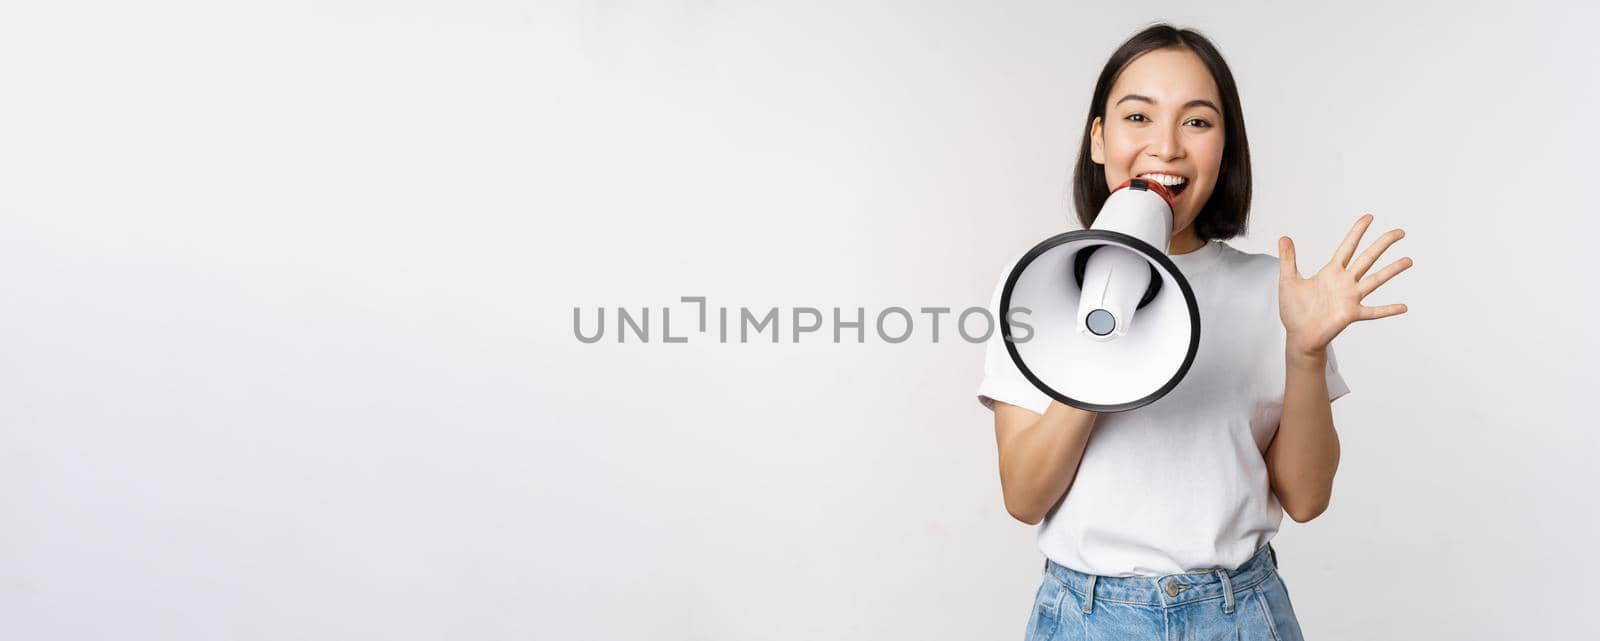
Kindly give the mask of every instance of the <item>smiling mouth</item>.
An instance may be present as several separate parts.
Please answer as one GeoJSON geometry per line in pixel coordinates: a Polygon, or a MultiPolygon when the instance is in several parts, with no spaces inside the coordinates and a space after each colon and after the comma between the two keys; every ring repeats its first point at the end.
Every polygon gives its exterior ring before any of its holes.
{"type": "Polygon", "coordinates": [[[1155,173],[1148,173],[1137,176],[1139,178],[1155,182],[1163,186],[1171,195],[1173,199],[1177,199],[1187,188],[1190,181],[1183,177],[1169,174],[1155,173]]]}

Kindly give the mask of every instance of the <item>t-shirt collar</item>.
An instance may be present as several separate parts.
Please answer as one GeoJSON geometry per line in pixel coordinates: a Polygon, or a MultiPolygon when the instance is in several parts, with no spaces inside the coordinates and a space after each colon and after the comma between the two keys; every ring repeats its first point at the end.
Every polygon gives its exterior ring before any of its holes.
{"type": "Polygon", "coordinates": [[[1222,249],[1222,242],[1217,240],[1210,240],[1194,251],[1182,254],[1169,254],[1169,258],[1183,271],[1188,272],[1205,267],[1213,263],[1220,254],[1222,249]]]}

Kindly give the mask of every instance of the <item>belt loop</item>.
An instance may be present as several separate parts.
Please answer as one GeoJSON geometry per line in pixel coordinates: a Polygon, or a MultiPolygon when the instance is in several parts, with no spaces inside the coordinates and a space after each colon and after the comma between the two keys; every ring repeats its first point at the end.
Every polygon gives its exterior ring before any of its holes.
{"type": "Polygon", "coordinates": [[[1095,588],[1097,580],[1097,575],[1089,574],[1085,590],[1086,592],[1082,611],[1086,614],[1092,613],[1094,597],[1095,588]]]}
{"type": "Polygon", "coordinates": [[[1274,569],[1278,569],[1278,560],[1275,549],[1269,542],[1268,547],[1274,569]]]}
{"type": "Polygon", "coordinates": [[[1224,569],[1218,569],[1216,572],[1221,579],[1224,596],[1224,605],[1223,610],[1225,614],[1232,614],[1235,609],[1234,593],[1232,588],[1231,581],[1228,575],[1228,571],[1224,569]]]}

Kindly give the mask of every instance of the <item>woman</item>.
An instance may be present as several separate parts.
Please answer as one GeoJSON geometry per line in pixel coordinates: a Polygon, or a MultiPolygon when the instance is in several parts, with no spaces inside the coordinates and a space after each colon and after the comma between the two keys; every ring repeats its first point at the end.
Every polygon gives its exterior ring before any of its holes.
{"type": "Polygon", "coordinates": [[[1240,102],[1230,69],[1211,42],[1196,32],[1158,24],[1132,37],[1111,56],[1096,83],[1075,175],[1074,195],[1079,221],[1089,228],[1112,187],[1141,176],[1167,184],[1176,193],[1169,255],[1193,286],[1204,329],[1195,362],[1181,383],[1157,402],[1132,411],[1100,415],[1059,403],[1030,385],[1009,358],[997,331],[990,339],[979,400],[993,409],[1005,505],[1014,518],[1036,525],[1046,568],[1026,630],[1028,639],[1149,638],[1300,639],[1300,630],[1269,544],[1285,512],[1301,523],[1316,517],[1327,507],[1340,452],[1329,404],[1348,391],[1329,343],[1350,323],[1403,314],[1405,305],[1362,306],[1364,297],[1413,263],[1406,257],[1368,274],[1380,255],[1404,234],[1392,229],[1356,257],[1355,251],[1372,218],[1362,215],[1327,264],[1311,278],[1300,278],[1291,239],[1279,238],[1279,257],[1243,253],[1222,242],[1245,231],[1251,192],[1249,152],[1240,102]]]}

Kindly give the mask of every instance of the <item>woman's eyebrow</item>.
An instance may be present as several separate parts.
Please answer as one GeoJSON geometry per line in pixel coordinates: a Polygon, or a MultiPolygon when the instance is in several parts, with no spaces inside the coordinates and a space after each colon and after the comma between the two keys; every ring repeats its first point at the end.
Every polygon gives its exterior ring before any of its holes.
{"type": "MultiPolygon", "coordinates": [[[[1207,107],[1220,114],[1221,110],[1211,101],[1203,99],[1195,99],[1189,101],[1183,105],[1184,110],[1196,106],[1207,107]]],[[[1118,100],[1113,106],[1117,106],[1126,101],[1133,100],[1145,102],[1154,105],[1157,101],[1149,97],[1137,94],[1127,94],[1118,100]]]]}

